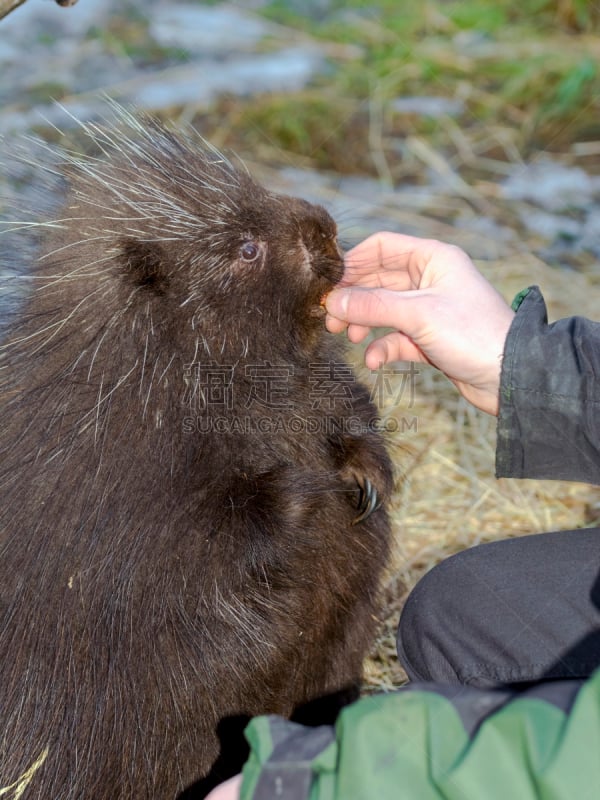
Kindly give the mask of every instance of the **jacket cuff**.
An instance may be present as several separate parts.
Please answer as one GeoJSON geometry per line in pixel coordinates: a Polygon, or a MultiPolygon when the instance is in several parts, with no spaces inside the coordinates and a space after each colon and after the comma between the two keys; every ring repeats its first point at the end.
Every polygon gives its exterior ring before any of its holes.
{"type": "Polygon", "coordinates": [[[497,429],[496,476],[502,477],[573,480],[600,484],[600,324],[578,317],[563,319],[549,325],[545,303],[538,287],[531,287],[528,291],[519,295],[520,301],[506,341],[501,373],[500,404],[497,429]]]}

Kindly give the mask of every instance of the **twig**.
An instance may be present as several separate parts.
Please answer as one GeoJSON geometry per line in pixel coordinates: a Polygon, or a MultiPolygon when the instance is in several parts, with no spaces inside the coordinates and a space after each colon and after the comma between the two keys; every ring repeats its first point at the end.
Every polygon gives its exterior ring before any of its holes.
{"type": "MultiPolygon", "coordinates": [[[[0,0],[0,19],[5,17],[19,6],[23,4],[27,0],[0,0]]],[[[67,7],[75,5],[79,0],[54,0],[57,4],[63,7],[67,7]]]]}
{"type": "Polygon", "coordinates": [[[381,88],[376,86],[370,97],[369,104],[369,121],[368,138],[370,154],[380,179],[383,180],[388,187],[393,187],[393,178],[385,153],[383,142],[383,128],[384,106],[381,88]]]}
{"type": "Polygon", "coordinates": [[[25,0],[0,0],[0,19],[6,16],[12,11],[19,6],[25,2],[25,0]]]}

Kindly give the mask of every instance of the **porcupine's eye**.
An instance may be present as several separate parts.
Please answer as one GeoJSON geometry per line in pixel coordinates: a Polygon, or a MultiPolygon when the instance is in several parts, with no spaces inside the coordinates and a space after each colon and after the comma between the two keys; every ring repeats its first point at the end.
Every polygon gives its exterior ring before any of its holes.
{"type": "Polygon", "coordinates": [[[252,241],[247,241],[241,246],[240,251],[240,255],[242,259],[247,262],[251,262],[256,260],[260,254],[260,250],[259,246],[256,242],[252,241]]]}

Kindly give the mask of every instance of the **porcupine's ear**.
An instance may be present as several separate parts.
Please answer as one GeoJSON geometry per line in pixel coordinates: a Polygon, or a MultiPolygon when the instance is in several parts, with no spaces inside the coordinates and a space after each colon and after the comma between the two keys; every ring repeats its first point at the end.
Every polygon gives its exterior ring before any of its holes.
{"type": "Polygon", "coordinates": [[[163,295],[167,289],[169,281],[165,265],[164,251],[158,243],[142,241],[129,237],[123,237],[120,242],[123,271],[126,277],[137,287],[144,289],[157,295],[163,295]]]}

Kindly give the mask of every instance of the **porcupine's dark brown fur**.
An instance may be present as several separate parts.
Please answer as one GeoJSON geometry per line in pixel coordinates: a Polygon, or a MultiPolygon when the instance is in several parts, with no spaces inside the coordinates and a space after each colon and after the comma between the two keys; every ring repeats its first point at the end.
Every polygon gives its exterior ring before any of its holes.
{"type": "Polygon", "coordinates": [[[107,157],[65,157],[69,190],[61,217],[48,226],[30,300],[2,349],[0,459],[0,787],[27,785],[22,800],[170,800],[187,788],[186,797],[200,797],[213,782],[237,768],[239,720],[263,712],[288,715],[307,701],[356,685],[373,632],[377,585],[388,551],[388,519],[382,507],[355,524],[360,494],[366,507],[374,486],[381,501],[390,491],[391,473],[367,391],[348,376],[339,342],[325,330],[318,300],[342,275],[334,221],[322,207],[268,192],[206,145],[121,111],[118,127],[84,126],[107,157]]]}

